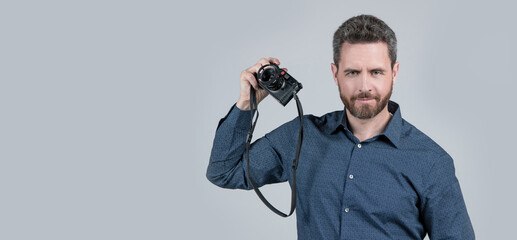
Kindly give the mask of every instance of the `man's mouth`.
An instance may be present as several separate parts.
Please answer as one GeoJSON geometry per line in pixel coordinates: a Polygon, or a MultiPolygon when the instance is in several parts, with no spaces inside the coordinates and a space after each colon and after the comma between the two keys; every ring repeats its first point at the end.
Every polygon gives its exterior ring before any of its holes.
{"type": "Polygon", "coordinates": [[[368,103],[375,100],[376,99],[370,98],[358,98],[355,100],[361,103],[368,103]]]}

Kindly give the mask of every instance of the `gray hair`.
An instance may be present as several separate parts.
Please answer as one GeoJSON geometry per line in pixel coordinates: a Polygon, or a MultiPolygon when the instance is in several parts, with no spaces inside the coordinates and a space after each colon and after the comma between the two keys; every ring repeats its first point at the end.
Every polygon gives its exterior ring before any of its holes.
{"type": "Polygon", "coordinates": [[[341,50],[344,42],[352,44],[361,43],[370,43],[383,42],[387,44],[388,48],[388,52],[391,62],[392,69],[397,59],[397,40],[394,32],[385,22],[372,15],[358,15],[360,16],[353,17],[344,22],[336,31],[333,38],[334,63],[338,66],[339,61],[341,57],[341,50]]]}

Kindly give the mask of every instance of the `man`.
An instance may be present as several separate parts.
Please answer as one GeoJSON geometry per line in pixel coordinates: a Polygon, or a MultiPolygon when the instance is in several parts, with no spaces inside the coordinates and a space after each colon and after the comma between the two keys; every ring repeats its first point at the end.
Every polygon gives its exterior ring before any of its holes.
{"type": "MultiPolygon", "coordinates": [[[[452,158],[438,145],[427,136],[402,118],[399,105],[390,99],[400,66],[396,59],[396,38],[394,32],[381,20],[373,16],[361,15],[347,20],[336,31],[333,42],[334,58],[331,69],[345,109],[317,117],[310,115],[304,116],[304,139],[297,174],[297,226],[299,239],[423,239],[427,233],[431,239],[474,239],[474,234],[455,172],[452,158]]],[[[240,97],[227,116],[220,121],[217,131],[207,172],[208,179],[216,185],[226,188],[251,189],[244,160],[245,143],[250,124],[249,101],[249,86],[256,88],[259,102],[267,96],[265,90],[259,88],[254,75],[261,66],[273,62],[280,65],[278,58],[263,59],[240,74],[240,97]]],[[[290,167],[294,158],[298,133],[299,123],[296,119],[281,126],[253,143],[250,152],[250,171],[255,181],[260,185],[288,181],[292,181],[290,167]]]]}

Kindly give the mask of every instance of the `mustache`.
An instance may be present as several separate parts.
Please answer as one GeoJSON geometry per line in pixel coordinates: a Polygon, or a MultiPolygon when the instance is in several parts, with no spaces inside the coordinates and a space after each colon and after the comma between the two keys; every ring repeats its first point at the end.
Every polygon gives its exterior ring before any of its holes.
{"type": "Polygon", "coordinates": [[[358,99],[359,98],[364,98],[375,99],[376,101],[380,101],[380,96],[378,95],[374,95],[368,92],[363,92],[359,94],[352,97],[351,100],[353,101],[358,99]]]}

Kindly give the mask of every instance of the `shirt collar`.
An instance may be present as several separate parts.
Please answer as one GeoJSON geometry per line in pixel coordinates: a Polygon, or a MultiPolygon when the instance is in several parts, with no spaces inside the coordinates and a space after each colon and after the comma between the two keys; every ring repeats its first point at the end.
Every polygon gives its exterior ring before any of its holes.
{"type": "MultiPolygon", "coordinates": [[[[402,119],[400,110],[399,105],[395,102],[390,100],[388,104],[388,110],[392,115],[392,117],[383,133],[379,134],[379,136],[385,136],[395,147],[399,147],[400,138],[402,130],[402,119]]],[[[329,133],[333,133],[340,128],[344,128],[345,130],[349,130],[347,124],[347,118],[345,109],[339,112],[329,125],[329,133]]]]}

